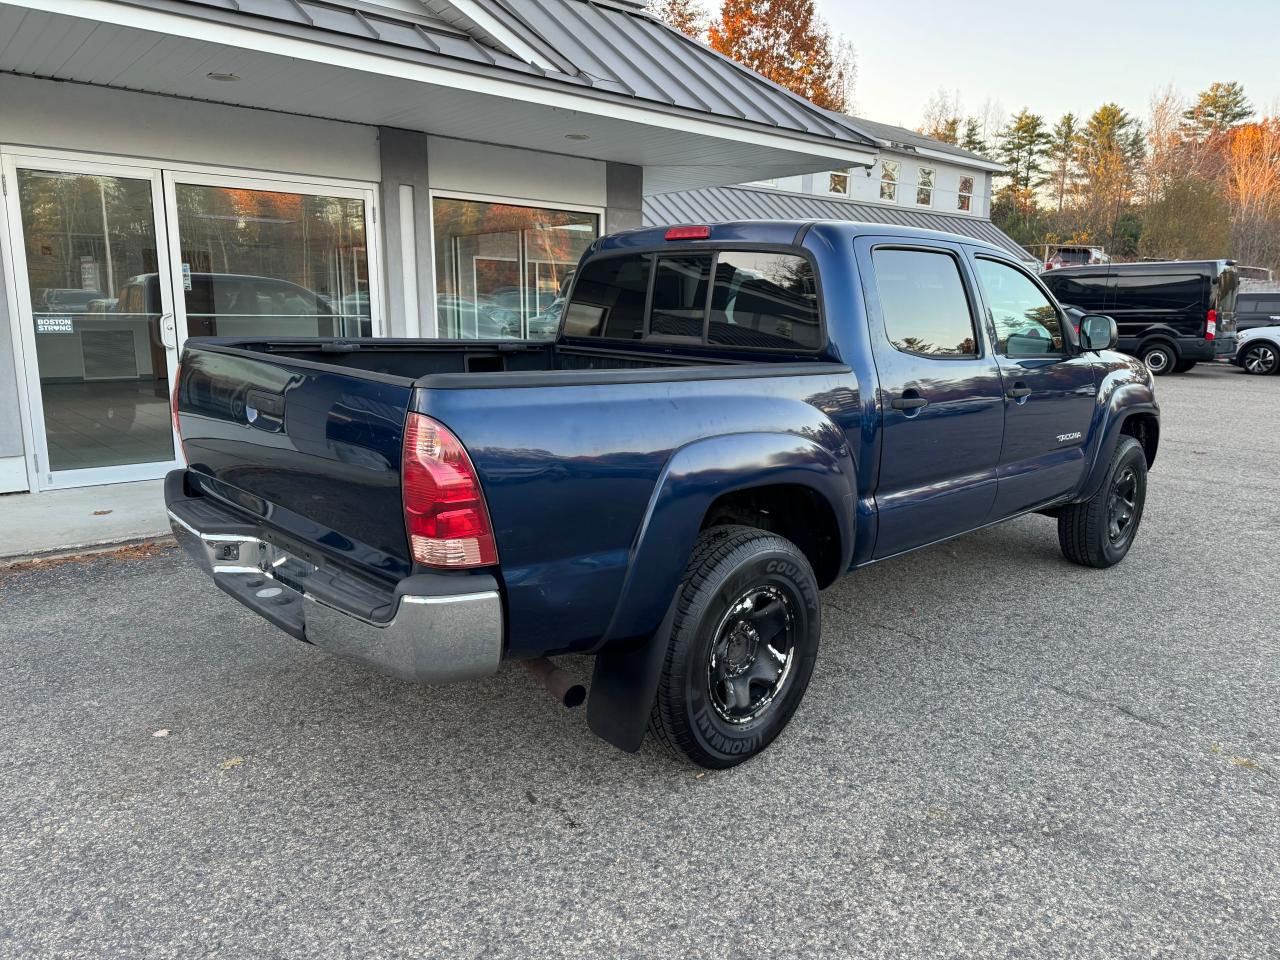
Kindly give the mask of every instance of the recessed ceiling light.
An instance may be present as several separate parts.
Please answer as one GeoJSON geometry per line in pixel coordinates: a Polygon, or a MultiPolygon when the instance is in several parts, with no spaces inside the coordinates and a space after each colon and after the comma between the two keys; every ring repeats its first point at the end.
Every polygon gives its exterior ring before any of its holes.
{"type": "Polygon", "coordinates": [[[211,72],[207,74],[208,79],[223,82],[233,82],[238,81],[242,78],[234,73],[211,72]]]}
{"type": "Polygon", "coordinates": [[[565,140],[576,141],[585,141],[590,139],[589,135],[578,133],[565,134],[565,140]]]}

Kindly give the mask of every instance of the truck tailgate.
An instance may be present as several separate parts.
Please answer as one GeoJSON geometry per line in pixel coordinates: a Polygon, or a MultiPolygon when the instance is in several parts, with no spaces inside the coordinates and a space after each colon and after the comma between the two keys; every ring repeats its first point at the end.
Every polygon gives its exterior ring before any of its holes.
{"type": "Polygon", "coordinates": [[[193,484],[277,530],[363,572],[393,581],[409,574],[410,566],[401,502],[400,469],[402,434],[413,385],[408,379],[193,342],[184,355],[177,395],[182,437],[193,484]]]}

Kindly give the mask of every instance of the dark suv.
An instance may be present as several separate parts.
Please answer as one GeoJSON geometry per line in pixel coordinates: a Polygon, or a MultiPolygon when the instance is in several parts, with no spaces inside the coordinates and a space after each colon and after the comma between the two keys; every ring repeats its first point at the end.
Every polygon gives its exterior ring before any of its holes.
{"type": "Polygon", "coordinates": [[[1154,375],[1188,371],[1195,363],[1233,355],[1235,345],[1237,292],[1240,278],[1232,260],[1151,262],[1062,268],[1042,275],[1041,280],[1061,302],[1087,312],[1112,315],[1119,326],[1119,349],[1143,360],[1154,375]]]}
{"type": "Polygon", "coordinates": [[[1240,293],[1237,299],[1237,332],[1242,333],[1247,330],[1258,327],[1280,325],[1280,291],[1274,292],[1260,292],[1240,293]]]}

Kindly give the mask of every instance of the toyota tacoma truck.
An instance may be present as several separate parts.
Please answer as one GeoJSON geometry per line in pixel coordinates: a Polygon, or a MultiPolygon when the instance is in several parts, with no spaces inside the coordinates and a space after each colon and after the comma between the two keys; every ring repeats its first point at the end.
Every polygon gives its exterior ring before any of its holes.
{"type": "Polygon", "coordinates": [[[1066,560],[1100,569],[1121,561],[1136,538],[1159,437],[1159,415],[1150,373],[1141,363],[1115,352],[1116,324],[1106,315],[1067,315],[1034,274],[997,247],[948,234],[855,223],[758,222],[638,230],[597,239],[579,263],[552,342],[244,338],[187,340],[173,397],[188,468],[169,474],[165,495],[174,534],[222,590],[299,640],[407,680],[436,684],[490,675],[506,660],[545,665],[557,654],[594,656],[586,716],[591,730],[621,749],[636,751],[648,731],[675,753],[709,768],[734,765],[767,747],[796,711],[814,670],[821,629],[820,591],[852,570],[1029,513],[1053,517],[1066,560]]]}

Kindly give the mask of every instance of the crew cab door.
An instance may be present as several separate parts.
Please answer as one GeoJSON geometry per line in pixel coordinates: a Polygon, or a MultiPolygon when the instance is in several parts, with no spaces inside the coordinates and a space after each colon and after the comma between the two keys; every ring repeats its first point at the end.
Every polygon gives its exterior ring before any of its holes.
{"type": "Polygon", "coordinates": [[[872,349],[878,375],[881,418],[880,470],[876,494],[878,529],[873,555],[877,560],[970,530],[985,523],[996,497],[996,470],[1004,428],[1003,386],[998,366],[981,333],[979,301],[968,276],[962,248],[957,245],[904,243],[899,239],[861,238],[857,243],[872,349]]]}
{"type": "Polygon", "coordinates": [[[1005,387],[1004,442],[999,458],[997,493],[992,519],[999,520],[1037,507],[1076,489],[1087,467],[1086,452],[1097,395],[1096,374],[1092,354],[1075,352],[1064,335],[1067,318],[1039,282],[1019,266],[995,255],[973,254],[972,261],[990,327],[989,334],[1005,387]]]}

